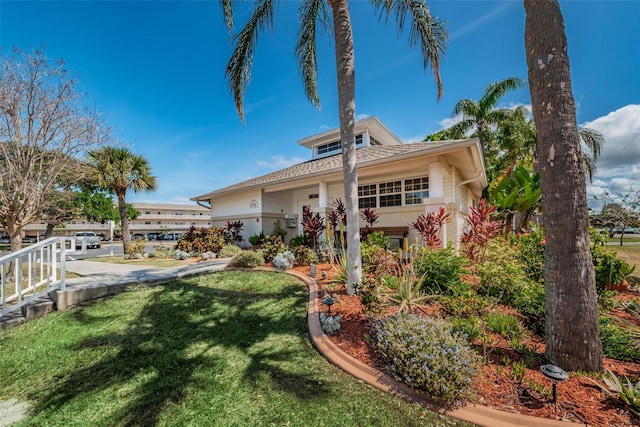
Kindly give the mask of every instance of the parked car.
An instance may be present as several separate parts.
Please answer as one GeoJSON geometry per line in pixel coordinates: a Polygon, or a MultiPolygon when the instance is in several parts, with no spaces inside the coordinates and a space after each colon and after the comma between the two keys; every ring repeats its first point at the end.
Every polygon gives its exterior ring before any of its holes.
{"type": "Polygon", "coordinates": [[[159,238],[157,238],[163,234],[159,233],[151,232],[152,233],[148,233],[147,236],[148,240],[159,240],[159,238]]]}
{"type": "Polygon", "coordinates": [[[181,233],[171,232],[169,233],[165,233],[160,236],[162,237],[158,237],[158,240],[164,240],[175,241],[180,239],[184,233],[181,233]]]}
{"type": "Polygon", "coordinates": [[[76,250],[82,247],[83,242],[86,242],[86,248],[101,248],[101,243],[100,238],[93,232],[76,232],[74,235],[76,250]]]}
{"type": "Polygon", "coordinates": [[[132,235],[132,240],[146,240],[145,235],[143,234],[137,233],[132,235]]]}

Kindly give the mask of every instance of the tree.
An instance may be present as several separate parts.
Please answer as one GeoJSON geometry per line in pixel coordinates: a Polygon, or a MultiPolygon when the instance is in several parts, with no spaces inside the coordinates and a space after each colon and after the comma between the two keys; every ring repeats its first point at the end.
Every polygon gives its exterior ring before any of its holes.
{"type": "MultiPolygon", "coordinates": [[[[295,53],[300,69],[306,95],[313,105],[319,107],[320,102],[317,90],[317,68],[316,37],[318,24],[324,28],[329,28],[327,3],[331,11],[335,44],[340,130],[342,145],[343,177],[347,216],[347,246],[348,272],[347,293],[353,294],[353,284],[360,283],[362,278],[360,246],[355,137],[355,67],[352,29],[348,0],[304,0],[300,2],[299,13],[300,28],[295,53]]],[[[410,21],[409,45],[419,47],[425,69],[430,64],[436,80],[438,99],[442,96],[442,84],[439,71],[440,59],[444,51],[446,36],[443,23],[432,16],[425,0],[371,0],[381,17],[387,19],[393,14],[399,33],[403,30],[405,23],[410,21]]],[[[253,52],[259,32],[265,29],[272,29],[275,2],[271,0],[257,0],[252,14],[246,24],[234,38],[235,48],[225,70],[234,98],[238,114],[244,122],[243,100],[250,77],[253,52]]],[[[233,20],[231,0],[221,0],[226,25],[232,32],[233,20]]]]}
{"type": "Polygon", "coordinates": [[[89,161],[94,169],[94,181],[98,188],[115,194],[117,198],[123,239],[123,250],[126,255],[131,239],[127,214],[126,194],[129,189],[136,193],[141,191],[146,192],[156,191],[157,187],[156,177],[151,174],[151,168],[148,161],[145,157],[133,153],[125,147],[106,146],[98,150],[89,151],[89,161]]]}
{"type": "Polygon", "coordinates": [[[604,205],[600,214],[592,217],[591,221],[594,226],[603,227],[607,229],[611,238],[616,232],[620,234],[620,245],[622,246],[625,233],[630,227],[636,227],[640,225],[640,190],[636,191],[631,190],[623,195],[618,193],[615,197],[609,192],[605,192],[601,199],[604,200],[604,205]]]}
{"type": "Polygon", "coordinates": [[[585,171],[581,162],[580,138],[578,134],[575,105],[570,77],[570,65],[567,53],[567,42],[562,14],[557,0],[524,0],[526,14],[525,43],[532,108],[537,130],[537,152],[541,185],[546,243],[544,276],[546,315],[545,338],[547,359],[567,370],[601,371],[603,354],[600,338],[595,275],[589,246],[588,217],[585,171]]]}
{"type": "Polygon", "coordinates": [[[579,131],[580,138],[590,153],[582,152],[582,161],[586,172],[589,178],[590,182],[593,182],[593,177],[597,170],[597,161],[600,155],[603,146],[605,142],[604,136],[598,131],[590,128],[582,127],[579,131]]]}
{"type": "Polygon", "coordinates": [[[63,61],[52,61],[41,51],[23,52],[16,48],[12,57],[3,58],[0,68],[0,199],[0,226],[4,227],[11,239],[11,251],[19,250],[22,245],[22,233],[25,226],[42,218],[47,197],[58,184],[60,175],[73,164],[75,157],[84,151],[101,144],[109,132],[97,112],[83,105],[83,96],[75,90],[76,80],[68,77],[63,61]]]}
{"type": "Polygon", "coordinates": [[[467,132],[474,129],[478,136],[486,156],[495,148],[491,146],[491,133],[492,127],[507,119],[511,113],[511,109],[495,109],[502,97],[509,91],[524,87],[525,83],[522,79],[515,77],[511,77],[499,82],[495,82],[488,85],[479,101],[468,99],[460,100],[454,107],[454,116],[458,115],[462,115],[462,119],[456,126],[463,129],[467,132]]]}

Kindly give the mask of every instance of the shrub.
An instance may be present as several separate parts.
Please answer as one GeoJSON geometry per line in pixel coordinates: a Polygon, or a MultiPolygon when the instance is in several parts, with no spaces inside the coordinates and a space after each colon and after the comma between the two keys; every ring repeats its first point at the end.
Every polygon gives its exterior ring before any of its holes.
{"type": "Polygon", "coordinates": [[[383,302],[383,290],[377,281],[364,277],[362,283],[352,285],[354,286],[355,294],[359,296],[363,311],[368,316],[373,316],[381,313],[382,309],[381,309],[383,302]]]}
{"type": "Polygon", "coordinates": [[[264,264],[264,259],[261,253],[252,251],[242,250],[233,257],[230,261],[228,265],[232,267],[243,268],[251,268],[259,266],[264,264]]]}
{"type": "Polygon", "coordinates": [[[132,240],[129,244],[128,246],[126,255],[130,257],[142,256],[144,253],[146,245],[146,240],[132,240]]]}
{"type": "Polygon", "coordinates": [[[519,339],[523,334],[523,328],[515,316],[509,314],[499,313],[489,313],[484,318],[484,320],[488,329],[508,339],[519,339]]]}
{"type": "Polygon", "coordinates": [[[220,251],[219,256],[222,258],[229,258],[234,256],[241,252],[242,250],[241,248],[233,244],[227,244],[222,247],[220,251]]]}
{"type": "Polygon", "coordinates": [[[301,234],[294,237],[290,240],[289,245],[290,247],[294,247],[303,246],[310,247],[311,245],[309,237],[307,234],[301,234]]]}
{"type": "Polygon", "coordinates": [[[463,334],[469,342],[481,337],[484,335],[484,330],[482,321],[476,316],[470,316],[468,317],[454,317],[450,319],[451,325],[452,323],[452,328],[455,332],[459,332],[463,334]]]}
{"type": "Polygon", "coordinates": [[[390,248],[390,239],[382,231],[378,231],[372,233],[367,236],[365,243],[371,246],[375,246],[386,249],[390,248]]]}
{"type": "Polygon", "coordinates": [[[228,220],[225,225],[226,227],[225,233],[225,237],[232,243],[238,244],[242,242],[243,238],[241,232],[244,227],[243,221],[232,221],[228,220]]]}
{"type": "Polygon", "coordinates": [[[255,234],[249,237],[248,240],[251,245],[255,246],[260,245],[264,242],[265,236],[262,230],[259,234],[255,234]]]}
{"type": "Polygon", "coordinates": [[[291,251],[288,250],[281,253],[277,254],[273,261],[274,267],[280,270],[285,270],[289,269],[293,267],[295,262],[295,257],[291,251]]]}
{"type": "Polygon", "coordinates": [[[271,236],[267,236],[263,244],[262,250],[265,262],[272,262],[276,255],[287,250],[289,248],[283,242],[281,237],[277,235],[273,235],[271,236]]]}
{"type": "Polygon", "coordinates": [[[544,243],[545,241],[543,232],[540,227],[532,226],[529,233],[525,233],[518,235],[510,235],[509,241],[511,246],[515,251],[515,256],[522,264],[525,274],[533,281],[543,282],[545,247],[544,243]]]}
{"type": "Polygon", "coordinates": [[[606,291],[609,285],[613,285],[621,283],[629,275],[635,270],[635,266],[631,267],[627,262],[617,256],[617,254],[609,251],[599,246],[591,246],[591,252],[595,269],[596,283],[596,288],[599,296],[606,291]]]}
{"type": "Polygon", "coordinates": [[[435,294],[441,294],[450,291],[454,293],[458,291],[462,284],[461,275],[466,273],[465,266],[467,262],[466,259],[455,254],[453,247],[441,249],[424,248],[418,252],[414,261],[414,266],[415,274],[420,277],[425,276],[423,284],[422,290],[428,293],[435,294]]]}
{"type": "Polygon", "coordinates": [[[309,247],[302,245],[300,245],[293,248],[293,253],[295,261],[295,265],[302,266],[306,266],[317,260],[317,257],[313,251],[309,247]]]}
{"type": "Polygon", "coordinates": [[[183,236],[176,244],[176,249],[177,249],[187,252],[193,252],[199,254],[206,252],[212,252],[219,254],[224,242],[224,229],[221,227],[212,227],[206,228],[202,227],[198,228],[191,226],[183,236]]]}
{"type": "Polygon", "coordinates": [[[454,332],[449,323],[442,320],[409,314],[400,314],[375,322],[373,328],[373,347],[384,361],[386,370],[399,380],[434,397],[451,403],[469,398],[472,394],[472,380],[479,368],[479,358],[475,351],[471,349],[462,334],[454,332]]]}
{"type": "Polygon", "coordinates": [[[174,258],[177,260],[185,260],[190,258],[190,254],[188,252],[177,249],[174,254],[174,258]]]}
{"type": "Polygon", "coordinates": [[[600,335],[603,348],[603,352],[605,356],[619,360],[628,361],[640,361],[640,349],[637,342],[634,340],[632,331],[616,324],[612,317],[605,316],[600,316],[599,322],[600,324],[600,335]]]}
{"type": "Polygon", "coordinates": [[[155,245],[153,246],[154,252],[154,256],[160,258],[172,258],[174,253],[174,250],[165,246],[161,245],[155,245]]]}
{"type": "Polygon", "coordinates": [[[312,246],[315,248],[317,246],[318,240],[320,236],[324,231],[325,226],[324,223],[324,218],[318,213],[312,213],[308,207],[303,207],[303,218],[301,222],[302,227],[305,234],[307,234],[312,246]]]}

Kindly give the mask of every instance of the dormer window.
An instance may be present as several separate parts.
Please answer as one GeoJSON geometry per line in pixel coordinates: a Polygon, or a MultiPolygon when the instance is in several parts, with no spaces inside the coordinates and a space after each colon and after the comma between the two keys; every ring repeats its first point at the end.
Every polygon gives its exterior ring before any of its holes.
{"type": "MultiPolygon", "coordinates": [[[[316,148],[315,158],[321,157],[325,157],[336,154],[340,153],[342,149],[341,141],[335,141],[330,143],[319,145],[316,148]]],[[[364,141],[363,134],[358,134],[355,138],[356,148],[360,148],[364,145],[364,141]]]]}

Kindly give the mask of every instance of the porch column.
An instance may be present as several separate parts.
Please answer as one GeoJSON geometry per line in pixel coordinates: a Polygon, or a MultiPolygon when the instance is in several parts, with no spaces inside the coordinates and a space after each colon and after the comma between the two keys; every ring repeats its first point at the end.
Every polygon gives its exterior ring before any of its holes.
{"type": "Polygon", "coordinates": [[[323,211],[327,208],[328,204],[328,185],[326,181],[321,181],[319,184],[318,195],[319,203],[319,207],[321,211],[323,211]]]}
{"type": "Polygon", "coordinates": [[[437,161],[429,164],[429,198],[439,198],[443,197],[443,172],[442,165],[437,161]]]}

